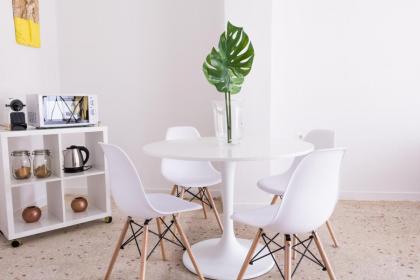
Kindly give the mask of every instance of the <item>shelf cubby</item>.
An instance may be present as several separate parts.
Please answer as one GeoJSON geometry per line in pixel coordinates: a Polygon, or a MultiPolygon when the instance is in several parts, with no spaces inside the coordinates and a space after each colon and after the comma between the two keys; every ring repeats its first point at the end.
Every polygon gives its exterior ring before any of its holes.
{"type": "Polygon", "coordinates": [[[96,174],[92,173],[88,176],[71,178],[75,182],[77,182],[78,188],[72,188],[73,194],[71,195],[67,195],[66,200],[65,221],[69,222],[88,219],[97,215],[101,215],[102,213],[106,213],[110,206],[109,204],[109,200],[107,196],[108,191],[106,185],[106,178],[104,173],[101,172],[96,174]],[[88,203],[88,207],[85,212],[77,213],[73,212],[71,208],[71,199],[78,196],[81,196],[87,199],[88,203]]]}
{"type": "MultiPolygon", "coordinates": [[[[8,148],[9,154],[17,150],[28,150],[31,154],[34,150],[45,149],[50,150],[51,166],[52,175],[48,178],[44,179],[55,178],[60,178],[62,174],[61,167],[62,165],[61,160],[61,156],[60,135],[56,134],[50,135],[41,135],[8,137],[8,148]]],[[[39,180],[42,181],[43,179],[36,178],[33,174],[30,178],[17,180],[13,177],[12,172],[10,172],[10,179],[13,185],[18,185],[30,183],[34,183],[39,180]]],[[[9,155],[9,166],[11,166],[11,158],[9,155]]],[[[32,154],[30,158],[33,158],[32,154]]]]}
{"type": "MultiPolygon", "coordinates": [[[[47,182],[45,187],[46,193],[46,206],[40,207],[42,212],[40,220],[33,223],[26,223],[22,217],[22,212],[26,206],[33,206],[33,204],[20,206],[15,204],[13,208],[14,231],[17,236],[23,236],[35,234],[43,231],[47,228],[53,228],[64,222],[63,191],[60,181],[56,181],[52,182],[47,182]]],[[[22,191],[28,192],[29,188],[44,188],[44,186],[38,184],[36,185],[26,185],[19,188],[15,188],[12,190],[13,202],[16,204],[22,191]]]]}
{"type": "MultiPolygon", "coordinates": [[[[104,131],[93,131],[91,132],[81,133],[63,134],[61,138],[61,143],[63,150],[73,145],[80,146],[85,146],[89,151],[89,159],[86,165],[91,167],[96,170],[100,170],[104,171],[105,166],[103,153],[98,143],[104,141],[104,131]]],[[[72,176],[71,172],[64,175],[67,176],[72,176]]],[[[75,174],[80,174],[79,172],[75,174]]]]}

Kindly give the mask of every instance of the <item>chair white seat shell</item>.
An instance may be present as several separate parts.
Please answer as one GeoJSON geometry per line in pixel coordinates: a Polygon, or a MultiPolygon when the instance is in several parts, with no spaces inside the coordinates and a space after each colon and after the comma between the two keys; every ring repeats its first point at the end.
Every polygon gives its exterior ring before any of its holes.
{"type": "MultiPolygon", "coordinates": [[[[163,159],[161,165],[161,171],[163,176],[169,181],[179,186],[192,187],[210,187],[220,183],[221,181],[221,176],[220,172],[216,170],[210,162],[163,159]]],[[[191,139],[197,139],[201,137],[200,134],[196,128],[188,126],[177,126],[168,128],[165,139],[168,140],[191,139]]]]}
{"type": "Polygon", "coordinates": [[[105,276],[106,280],[110,278],[111,273],[119,252],[125,246],[134,240],[140,254],[140,280],[145,280],[146,261],[149,256],[148,247],[148,239],[149,233],[153,233],[159,237],[159,241],[149,254],[160,244],[162,259],[166,259],[164,240],[169,240],[164,236],[170,232],[178,242],[171,242],[186,249],[191,259],[199,279],[204,279],[199,269],[194,257],[188,240],[178,220],[176,215],[183,212],[198,210],[202,208],[200,205],[183,200],[168,194],[146,194],[143,187],[140,177],[134,165],[128,156],[122,149],[115,145],[99,143],[104,152],[107,163],[112,196],[117,206],[127,217],[116,246],[105,276]],[[158,234],[150,230],[150,222],[156,219],[158,234]],[[138,244],[137,239],[141,234],[143,236],[141,252],[138,244]],[[181,238],[179,239],[172,230],[169,230],[174,224],[181,238]],[[124,239],[129,227],[133,233],[125,242],[124,239]],[[162,219],[166,216],[172,216],[172,221],[168,224],[162,219]],[[142,225],[135,222],[133,218],[145,219],[142,225]],[[141,227],[136,232],[133,228],[133,226],[141,227]],[[162,224],[166,226],[166,230],[162,231],[162,224]]]}
{"type": "Polygon", "coordinates": [[[269,176],[259,180],[256,185],[262,190],[266,192],[274,195],[283,196],[290,178],[289,173],[284,173],[286,174],[280,174],[272,176],[269,176]]]}
{"type": "Polygon", "coordinates": [[[255,209],[238,212],[236,212],[232,215],[232,219],[240,223],[254,226],[254,227],[267,229],[267,228],[274,219],[280,205],[281,204],[275,204],[255,209]]]}
{"type": "MultiPolygon", "coordinates": [[[[258,188],[266,192],[274,195],[272,203],[276,202],[278,198],[283,196],[285,192],[292,174],[304,156],[295,158],[292,164],[286,172],[279,174],[267,177],[260,179],[257,183],[258,188]]],[[[335,147],[335,133],[333,130],[325,129],[314,129],[309,132],[303,139],[313,144],[316,150],[323,149],[329,149],[335,147]]],[[[338,242],[331,224],[328,220],[326,224],[330,235],[332,240],[335,247],[339,247],[338,242]]]]}
{"type": "MultiPolygon", "coordinates": [[[[171,194],[183,198],[185,193],[192,195],[192,200],[196,199],[201,202],[203,209],[204,217],[207,218],[206,205],[208,205],[213,211],[220,229],[223,233],[223,226],[212,196],[212,195],[208,189],[222,182],[222,178],[220,172],[215,169],[211,162],[205,161],[191,161],[170,159],[164,158],[161,163],[161,172],[164,178],[173,184],[171,194]]],[[[201,137],[200,134],[196,128],[189,126],[168,127],[165,139],[168,141],[184,139],[196,139],[201,137]]]]}
{"type": "Polygon", "coordinates": [[[163,216],[167,216],[175,214],[193,211],[202,209],[202,206],[198,204],[189,202],[178,198],[169,194],[154,193],[152,194],[147,194],[147,198],[152,207],[155,209],[158,214],[154,215],[154,217],[148,217],[150,218],[154,218],[163,216]]]}
{"type": "Polygon", "coordinates": [[[162,175],[169,181],[176,185],[181,186],[197,188],[200,187],[210,187],[221,183],[221,174],[208,162],[199,162],[201,161],[194,162],[190,161],[178,160],[163,159],[161,165],[162,175]]]}
{"type": "MultiPolygon", "coordinates": [[[[259,240],[262,237],[266,243],[267,233],[275,233],[273,240],[280,232],[284,237],[284,247],[279,247],[279,250],[284,250],[284,275],[286,280],[290,280],[292,275],[292,270],[291,257],[292,251],[297,251],[294,247],[304,244],[305,240],[296,245],[292,245],[291,240],[291,236],[298,239],[297,235],[310,233],[309,240],[314,239],[323,261],[323,265],[331,280],[336,280],[334,273],[324,250],[318,234],[317,229],[327,221],[333,212],[338,200],[340,167],[344,153],[344,149],[340,148],[333,149],[327,149],[317,150],[306,156],[301,159],[294,170],[287,185],[281,204],[275,204],[251,210],[239,212],[235,212],[232,217],[235,221],[259,228],[256,236],[242,267],[237,279],[241,280],[249,264],[253,260],[253,256],[259,240]]],[[[270,250],[270,255],[274,258],[273,254],[270,250]]],[[[300,261],[296,263],[299,265],[300,261]]]]}

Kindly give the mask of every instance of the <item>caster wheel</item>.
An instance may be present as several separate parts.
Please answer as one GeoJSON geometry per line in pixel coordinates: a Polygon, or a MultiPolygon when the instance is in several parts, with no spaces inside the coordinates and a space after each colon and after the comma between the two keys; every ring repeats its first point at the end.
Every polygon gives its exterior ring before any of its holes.
{"type": "Polygon", "coordinates": [[[112,216],[107,216],[109,217],[105,217],[104,220],[105,223],[112,223],[112,216]]]}
{"type": "Polygon", "coordinates": [[[17,240],[13,240],[11,243],[11,246],[14,248],[20,247],[22,244],[21,242],[17,240]]]}

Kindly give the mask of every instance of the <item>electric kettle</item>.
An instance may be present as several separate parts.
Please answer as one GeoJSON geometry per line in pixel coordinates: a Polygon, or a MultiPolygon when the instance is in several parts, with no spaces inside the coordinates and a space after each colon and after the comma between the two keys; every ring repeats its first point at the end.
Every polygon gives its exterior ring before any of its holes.
{"type": "Polygon", "coordinates": [[[92,166],[86,166],[86,164],[89,158],[89,151],[86,147],[82,146],[78,146],[72,145],[65,150],[63,151],[64,165],[64,172],[67,173],[73,173],[82,172],[90,168],[92,166]],[[84,157],[83,155],[82,153],[84,153],[84,157]]]}

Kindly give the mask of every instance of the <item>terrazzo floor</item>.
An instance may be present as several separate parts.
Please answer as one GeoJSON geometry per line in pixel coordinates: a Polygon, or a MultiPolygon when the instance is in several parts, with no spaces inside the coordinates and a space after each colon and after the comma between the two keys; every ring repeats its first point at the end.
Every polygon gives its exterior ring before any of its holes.
{"type": "MultiPolygon", "coordinates": [[[[324,227],[319,230],[321,237],[338,279],[358,279],[381,280],[420,279],[420,203],[410,202],[370,202],[340,201],[331,220],[341,245],[338,249],[331,247],[331,242],[324,227]]],[[[47,280],[72,279],[102,279],[124,220],[123,216],[118,210],[114,209],[112,225],[97,221],[23,239],[23,246],[12,249],[9,242],[0,236],[0,280],[15,279],[47,280]]],[[[185,269],[181,262],[182,250],[169,245],[166,245],[169,261],[160,261],[159,249],[150,259],[147,268],[146,279],[163,279],[184,280],[197,278],[185,269]]],[[[214,216],[210,214],[208,221],[203,218],[202,212],[198,211],[193,214],[182,215],[182,223],[191,243],[220,235],[214,216]]],[[[139,260],[135,245],[132,244],[122,251],[114,269],[112,279],[137,279],[139,268],[139,260]]],[[[292,279],[328,279],[327,273],[322,271],[315,265],[308,261],[304,261],[292,279]]],[[[237,235],[244,238],[252,238],[257,229],[236,225],[237,235]]],[[[271,272],[257,279],[282,279],[274,268],[271,272]]],[[[282,254],[278,258],[282,265],[282,254]]]]}

